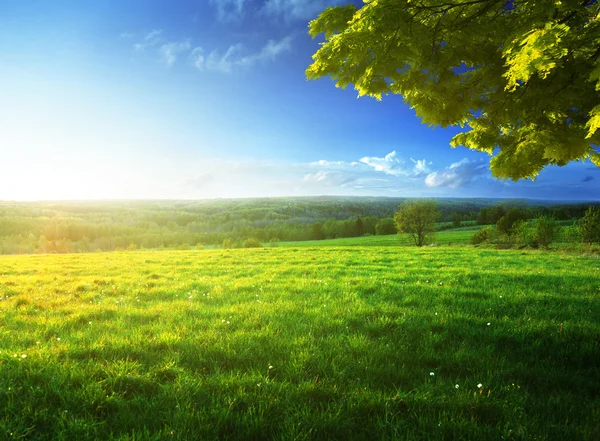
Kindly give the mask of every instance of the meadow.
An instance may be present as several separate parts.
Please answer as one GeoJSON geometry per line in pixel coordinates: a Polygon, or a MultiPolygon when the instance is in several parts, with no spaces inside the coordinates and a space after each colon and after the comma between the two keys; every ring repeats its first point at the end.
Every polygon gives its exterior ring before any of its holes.
{"type": "Polygon", "coordinates": [[[445,246],[426,248],[356,245],[304,246],[289,245],[275,248],[187,251],[145,251],[60,255],[0,256],[0,439],[62,440],[267,439],[323,440],[374,439],[435,440],[600,440],[600,261],[597,256],[445,246]]]}

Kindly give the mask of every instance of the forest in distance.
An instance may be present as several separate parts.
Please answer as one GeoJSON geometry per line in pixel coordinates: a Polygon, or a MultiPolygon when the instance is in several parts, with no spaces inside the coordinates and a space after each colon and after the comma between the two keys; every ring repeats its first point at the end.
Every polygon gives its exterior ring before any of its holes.
{"type": "MultiPolygon", "coordinates": [[[[70,253],[135,249],[180,248],[215,246],[242,247],[249,242],[275,245],[280,241],[301,241],[395,234],[394,213],[405,198],[362,197],[288,197],[283,198],[229,199],[189,201],[118,201],[0,202],[0,254],[70,253]]],[[[558,202],[517,199],[436,199],[439,216],[436,231],[463,226],[495,224],[509,210],[518,210],[522,219],[534,219],[541,216],[548,216],[567,225],[583,217],[587,209],[600,203],[580,202],[558,202]]]]}

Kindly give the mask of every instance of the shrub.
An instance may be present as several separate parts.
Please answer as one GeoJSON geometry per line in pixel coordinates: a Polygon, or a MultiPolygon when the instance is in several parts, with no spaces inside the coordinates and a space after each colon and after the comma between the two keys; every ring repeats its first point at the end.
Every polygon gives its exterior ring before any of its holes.
{"type": "Polygon", "coordinates": [[[471,244],[475,244],[474,245],[486,242],[490,242],[494,237],[495,231],[494,227],[488,226],[477,231],[471,238],[471,244]]]}
{"type": "Polygon", "coordinates": [[[511,232],[511,237],[514,241],[515,244],[524,245],[528,245],[533,243],[532,237],[532,233],[527,222],[522,220],[519,220],[512,225],[511,232]]]}
{"type": "Polygon", "coordinates": [[[254,238],[249,238],[245,240],[243,246],[245,248],[257,248],[262,246],[261,243],[258,239],[254,238]]]}
{"type": "Polygon", "coordinates": [[[600,242],[600,208],[594,207],[589,207],[584,217],[579,221],[578,226],[579,233],[581,238],[582,242],[590,244],[594,242],[600,242]]]}
{"type": "Polygon", "coordinates": [[[561,241],[569,243],[576,243],[581,242],[581,236],[579,230],[578,225],[573,225],[569,226],[561,228],[561,241]]]}
{"type": "Polygon", "coordinates": [[[534,223],[533,240],[534,244],[540,247],[544,248],[548,248],[553,241],[560,228],[556,223],[554,219],[546,216],[543,216],[536,219],[534,223]]]}
{"type": "Polygon", "coordinates": [[[231,238],[227,238],[223,240],[222,247],[224,249],[228,249],[232,248],[233,244],[233,243],[231,238]]]}
{"type": "Polygon", "coordinates": [[[522,213],[518,209],[514,208],[509,210],[506,214],[499,219],[496,225],[498,233],[504,234],[510,236],[514,233],[513,228],[517,222],[523,219],[522,213]]]}

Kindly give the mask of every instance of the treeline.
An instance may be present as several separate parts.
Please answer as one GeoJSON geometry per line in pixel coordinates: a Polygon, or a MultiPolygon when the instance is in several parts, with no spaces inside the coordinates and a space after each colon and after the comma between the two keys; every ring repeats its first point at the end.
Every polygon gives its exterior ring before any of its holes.
{"type": "MultiPolygon", "coordinates": [[[[398,206],[406,198],[342,197],[301,197],[295,198],[272,198],[192,201],[136,201],[0,203],[0,254],[85,252],[143,248],[183,248],[230,243],[238,246],[250,239],[260,242],[296,241],[374,235],[394,234],[396,230],[392,217],[398,206]]],[[[565,204],[557,206],[516,200],[505,201],[500,205],[494,199],[438,199],[440,228],[449,228],[467,222],[491,222],[499,214],[516,207],[535,214],[544,211],[558,218],[574,217],[584,212],[588,204],[565,204]]]]}
{"type": "MultiPolygon", "coordinates": [[[[565,215],[561,218],[550,210],[539,210],[533,219],[527,217],[533,213],[517,208],[511,208],[507,210],[497,210],[498,206],[490,209],[482,209],[482,218],[487,220],[486,227],[479,230],[472,236],[471,243],[475,245],[485,243],[494,244],[502,248],[517,247],[547,248],[554,242],[565,244],[573,244],[577,243],[586,244],[600,243],[600,207],[592,205],[587,207],[583,213],[576,207],[571,208],[573,215],[582,214],[580,218],[574,219],[566,214],[569,210],[559,211],[565,215]]],[[[478,217],[478,223],[482,223],[478,217]]]]}

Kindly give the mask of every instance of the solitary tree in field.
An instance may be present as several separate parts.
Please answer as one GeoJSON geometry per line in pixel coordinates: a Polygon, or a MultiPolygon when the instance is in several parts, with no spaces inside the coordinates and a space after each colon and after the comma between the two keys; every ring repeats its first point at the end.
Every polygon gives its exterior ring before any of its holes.
{"type": "Polygon", "coordinates": [[[312,37],[324,34],[325,41],[314,55],[312,64],[305,73],[310,80],[328,76],[340,87],[354,86],[360,96],[366,95],[380,99],[387,94],[400,94],[427,125],[470,127],[452,139],[451,146],[463,146],[491,154],[491,170],[496,177],[507,179],[533,178],[547,165],[564,165],[572,161],[588,158],[600,167],[600,41],[600,1],[591,0],[366,0],[363,7],[352,5],[327,8],[309,26],[312,37]]]}
{"type": "Polygon", "coordinates": [[[414,242],[419,247],[423,246],[427,238],[433,235],[435,222],[439,214],[437,210],[437,202],[429,200],[408,200],[400,205],[395,214],[394,218],[398,232],[407,234],[414,242]]]}

